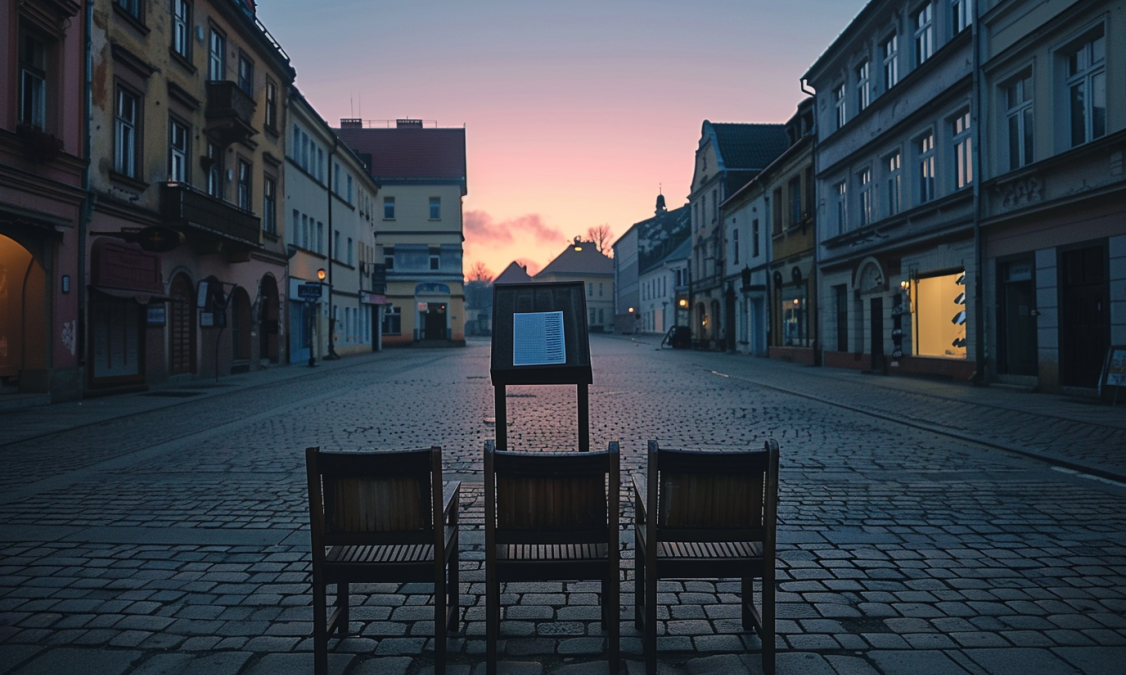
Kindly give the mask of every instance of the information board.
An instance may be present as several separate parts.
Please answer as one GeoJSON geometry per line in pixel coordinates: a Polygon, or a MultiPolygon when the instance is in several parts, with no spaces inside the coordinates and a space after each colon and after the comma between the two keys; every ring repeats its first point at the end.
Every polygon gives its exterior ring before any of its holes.
{"type": "Polygon", "coordinates": [[[519,313],[513,314],[513,366],[566,364],[566,351],[563,336],[563,311],[519,313]]]}

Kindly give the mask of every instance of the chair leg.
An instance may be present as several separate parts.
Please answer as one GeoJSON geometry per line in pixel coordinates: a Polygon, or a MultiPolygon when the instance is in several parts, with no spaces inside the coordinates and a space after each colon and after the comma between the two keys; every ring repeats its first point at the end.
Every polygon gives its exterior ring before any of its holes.
{"type": "MultiPolygon", "coordinates": [[[[772,675],[775,671],[775,661],[776,647],[775,643],[776,595],[776,582],[772,568],[768,570],[762,581],[762,609],[761,613],[762,623],[761,639],[763,646],[763,669],[767,675],[772,675]]],[[[767,563],[772,565],[773,561],[767,563]]]]}
{"type": "Polygon", "coordinates": [[[339,620],[337,626],[337,633],[339,638],[343,638],[349,635],[350,615],[349,592],[349,583],[340,581],[337,585],[337,605],[339,609],[339,620]]]}
{"type": "Polygon", "coordinates": [[[742,628],[746,631],[754,631],[753,604],[753,577],[743,577],[741,581],[742,628]]]}
{"type": "Polygon", "coordinates": [[[314,675],[327,675],[327,648],[328,644],[327,625],[327,589],[324,584],[314,581],[313,588],[313,630],[314,652],[314,675]]]}
{"type": "Polygon", "coordinates": [[[453,548],[452,559],[449,564],[449,573],[448,594],[449,598],[448,605],[449,618],[448,623],[449,631],[456,633],[459,631],[460,623],[460,581],[459,558],[456,538],[453,543],[453,548]]]}
{"type": "Polygon", "coordinates": [[[635,628],[640,631],[644,629],[644,620],[643,611],[645,606],[644,601],[645,568],[643,551],[635,550],[635,561],[634,608],[635,606],[634,618],[635,628]]]}
{"type": "Polygon", "coordinates": [[[609,673],[618,673],[620,665],[620,624],[621,620],[620,603],[620,579],[618,569],[613,569],[603,589],[604,595],[603,602],[604,612],[608,617],[608,628],[607,632],[609,669],[609,673]]]}
{"type": "Polygon", "coordinates": [[[648,569],[646,573],[644,588],[644,614],[643,651],[645,655],[646,675],[656,675],[657,665],[656,661],[657,643],[657,585],[658,581],[655,569],[648,569]]]}
{"type": "Polygon", "coordinates": [[[500,598],[499,581],[486,582],[486,675],[495,675],[497,668],[497,645],[499,638],[500,598]]]}
{"type": "Polygon", "coordinates": [[[447,589],[445,576],[446,572],[443,568],[436,576],[434,596],[435,668],[435,675],[444,675],[446,662],[447,632],[448,628],[447,611],[447,589]]]}

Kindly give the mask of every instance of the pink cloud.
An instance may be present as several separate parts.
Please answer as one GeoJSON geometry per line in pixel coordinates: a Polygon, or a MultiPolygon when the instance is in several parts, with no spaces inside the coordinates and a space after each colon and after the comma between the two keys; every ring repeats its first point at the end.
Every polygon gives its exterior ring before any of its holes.
{"type": "Polygon", "coordinates": [[[560,231],[545,224],[540,214],[529,214],[512,219],[498,222],[486,212],[478,210],[464,212],[463,222],[467,243],[476,244],[510,244],[514,242],[514,234],[523,233],[530,235],[538,243],[555,243],[566,239],[560,231]]]}

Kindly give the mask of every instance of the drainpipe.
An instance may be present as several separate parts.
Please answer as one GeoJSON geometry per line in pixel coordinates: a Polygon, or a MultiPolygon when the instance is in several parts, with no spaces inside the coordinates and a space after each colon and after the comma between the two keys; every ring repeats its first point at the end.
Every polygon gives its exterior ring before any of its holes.
{"type": "Polygon", "coordinates": [[[820,231],[818,227],[819,219],[816,212],[818,203],[816,189],[818,166],[817,168],[818,125],[816,92],[808,90],[806,80],[803,76],[799,81],[801,91],[814,99],[812,106],[812,121],[813,125],[810,131],[812,142],[810,148],[813,185],[808,188],[813,190],[813,198],[809,199],[812,211],[809,215],[812,219],[814,247],[811,271],[808,282],[816,298],[817,315],[815,319],[816,332],[813,337],[814,351],[814,365],[823,366],[823,353],[824,345],[821,331],[824,323],[820,320],[823,311],[819,286],[821,282],[819,265],[820,257],[820,231]]]}
{"type": "MultiPolygon", "coordinates": [[[[93,24],[93,2],[87,2],[84,17],[84,51],[85,63],[83,105],[82,148],[84,164],[82,176],[82,188],[85,194],[80,213],[80,220],[78,224],[78,264],[76,286],[78,309],[76,336],[77,362],[80,370],[84,370],[86,363],[86,335],[87,283],[86,279],[87,237],[88,225],[91,221],[97,197],[90,189],[91,179],[91,138],[92,84],[93,60],[91,31],[93,24]]],[[[85,389],[86,378],[83,372],[83,389],[85,389]]]]}
{"type": "Polygon", "coordinates": [[[981,228],[982,205],[980,188],[982,179],[980,154],[981,150],[981,137],[980,128],[983,117],[984,98],[982,90],[983,84],[981,74],[981,39],[985,33],[979,29],[980,17],[978,3],[971,3],[972,77],[972,93],[971,114],[972,118],[971,137],[972,142],[971,165],[974,174],[972,184],[975,269],[974,279],[975,371],[972,380],[975,386],[985,385],[986,350],[985,346],[984,305],[983,271],[984,263],[981,228]]]}
{"type": "Polygon", "coordinates": [[[328,155],[327,177],[328,181],[327,189],[328,205],[328,282],[329,288],[328,311],[328,353],[325,360],[335,360],[340,358],[335,351],[335,328],[333,294],[334,262],[335,251],[333,247],[334,239],[333,212],[333,199],[334,195],[333,182],[333,158],[339,145],[338,139],[334,135],[333,145],[328,155]]]}

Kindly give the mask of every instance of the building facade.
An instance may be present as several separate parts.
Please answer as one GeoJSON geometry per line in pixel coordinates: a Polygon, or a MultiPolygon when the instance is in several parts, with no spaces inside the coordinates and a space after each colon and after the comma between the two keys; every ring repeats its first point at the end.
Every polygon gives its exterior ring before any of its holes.
{"type": "Polygon", "coordinates": [[[586,303],[588,314],[588,331],[593,332],[614,332],[614,269],[612,259],[600,252],[594,242],[584,241],[579,237],[575,237],[574,241],[569,245],[541,271],[534,276],[534,282],[581,282],[586,290],[586,303]]]}
{"type": "Polygon", "coordinates": [[[77,399],[83,392],[86,351],[84,267],[85,217],[88,205],[84,183],[87,152],[85,39],[88,21],[83,4],[66,0],[33,3],[4,0],[0,4],[0,86],[0,220],[0,395],[36,393],[53,402],[77,399]]]}
{"type": "Polygon", "coordinates": [[[692,255],[690,262],[692,273],[690,296],[692,338],[697,346],[713,349],[726,349],[730,346],[724,324],[726,305],[724,280],[725,272],[724,230],[719,212],[719,205],[756,175],[788,146],[783,126],[778,124],[720,124],[705,120],[696,152],[693,179],[688,199],[692,225],[692,255]]]}
{"type": "Polygon", "coordinates": [[[816,91],[816,167],[819,292],[824,365],[969,378],[975,373],[975,294],[979,280],[974,234],[974,195],[979,179],[974,167],[977,127],[973,113],[973,22],[969,2],[952,0],[909,3],[898,0],[877,0],[868,4],[803,77],[816,91]]]}
{"type": "Polygon", "coordinates": [[[668,211],[663,197],[659,197],[657,211],[654,217],[635,225],[638,232],[638,265],[639,271],[638,294],[639,332],[665,334],[675,325],[687,325],[688,258],[690,249],[690,210],[687,205],[668,211]]]}
{"type": "Polygon", "coordinates": [[[1126,344],[1126,175],[1123,158],[1126,153],[1126,44],[1121,38],[1126,6],[1122,1],[1043,3],[983,0],[978,3],[981,50],[980,108],[982,116],[980,214],[983,287],[981,317],[985,372],[990,378],[1049,391],[1095,391],[1109,346],[1126,344]]]}
{"type": "Polygon", "coordinates": [[[465,309],[462,265],[463,247],[462,199],[467,193],[464,128],[425,128],[420,120],[398,120],[393,128],[366,128],[361,120],[343,119],[338,135],[370,169],[370,175],[380,187],[375,207],[376,248],[382,252],[386,273],[386,304],[381,327],[384,345],[405,345],[420,341],[464,344],[465,309]]]}
{"type": "Polygon", "coordinates": [[[639,224],[635,224],[612,243],[614,272],[614,331],[623,334],[631,334],[640,330],[638,306],[640,301],[639,288],[638,247],[638,230],[639,224]]]}
{"type": "Polygon", "coordinates": [[[290,88],[289,103],[287,162],[287,184],[285,203],[287,249],[291,255],[289,263],[287,322],[289,336],[289,362],[300,363],[332,356],[366,352],[378,347],[382,293],[373,293],[372,278],[376,263],[382,266],[382,254],[375,249],[374,227],[377,187],[358,157],[338,140],[334,132],[295,88],[290,88]],[[323,285],[315,300],[311,294],[312,285],[323,285]]]}
{"type": "Polygon", "coordinates": [[[286,335],[281,318],[285,290],[286,254],[279,200],[284,191],[285,92],[295,77],[286,54],[257,20],[251,3],[233,0],[212,0],[207,2],[129,3],[99,0],[93,6],[92,57],[92,133],[90,187],[97,198],[90,226],[87,280],[90,285],[88,387],[109,390],[176,378],[215,377],[283,361],[286,335]]]}

